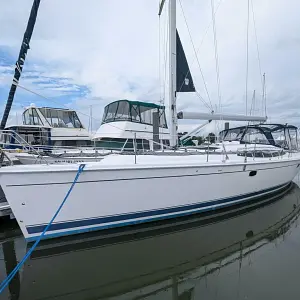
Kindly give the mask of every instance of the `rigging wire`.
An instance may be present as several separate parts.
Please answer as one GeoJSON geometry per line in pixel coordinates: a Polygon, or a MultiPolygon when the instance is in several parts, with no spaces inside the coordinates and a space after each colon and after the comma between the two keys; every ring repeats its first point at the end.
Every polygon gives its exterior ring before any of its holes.
{"type": "MultiPolygon", "coordinates": [[[[221,106],[221,98],[222,100],[221,93],[221,88],[220,75],[219,64],[218,49],[217,36],[217,32],[215,16],[214,0],[211,0],[211,4],[212,22],[213,27],[214,47],[215,60],[216,78],[217,82],[218,102],[218,109],[217,109],[221,115],[220,116],[220,121],[222,121],[221,106]]],[[[219,141],[220,139],[220,126],[219,122],[215,121],[215,133],[218,137],[219,141]]]]}
{"type": "Polygon", "coordinates": [[[252,14],[254,29],[256,44],[257,55],[259,67],[260,76],[261,80],[262,90],[262,115],[264,110],[265,113],[265,116],[267,116],[266,97],[265,78],[265,74],[262,74],[261,62],[259,49],[257,33],[255,18],[254,8],[253,1],[251,0],[251,6],[252,14]]]}
{"type": "MultiPolygon", "coordinates": [[[[198,53],[201,47],[208,32],[213,22],[213,20],[211,20],[211,21],[207,28],[206,29],[202,39],[199,46],[197,50],[197,54],[198,53]]],[[[214,13],[214,18],[215,16],[216,15],[219,8],[222,2],[222,0],[220,0],[217,5],[214,13]]]]}
{"type": "MultiPolygon", "coordinates": [[[[254,10],[253,5],[253,1],[251,0],[251,5],[252,15],[254,31],[255,37],[256,47],[258,63],[260,79],[261,83],[262,95],[262,106],[263,104],[265,99],[264,98],[264,92],[265,94],[264,87],[264,77],[262,73],[261,63],[260,59],[260,55],[259,51],[258,42],[256,26],[254,10]]],[[[262,108],[262,112],[263,114],[263,110],[262,108]]]]}
{"type": "Polygon", "coordinates": [[[262,92],[264,88],[263,77],[261,65],[260,55],[258,43],[258,40],[256,27],[255,16],[254,12],[253,1],[251,0],[251,6],[252,14],[254,29],[256,44],[257,55],[259,67],[260,76],[262,88],[262,92]]]}
{"type": "Polygon", "coordinates": [[[246,48],[246,77],[245,92],[246,110],[246,115],[247,117],[248,109],[248,90],[248,76],[249,60],[248,56],[249,48],[249,8],[250,0],[248,0],[247,3],[248,3],[247,10],[247,31],[246,48]]]}
{"type": "MultiPolygon", "coordinates": [[[[25,90],[29,92],[46,100],[47,100],[64,107],[64,108],[68,109],[70,108],[60,102],[54,100],[43,95],[25,87],[21,85],[15,80],[13,80],[13,84],[19,87],[20,88],[25,90]]],[[[82,115],[90,118],[91,116],[82,112],[78,111],[77,112],[82,115]]],[[[116,126],[112,125],[109,123],[106,124],[108,125],[115,128],[119,130],[124,130],[116,126]]],[[[102,120],[92,117],[95,121],[99,121],[101,122],[102,120]]]]}
{"type": "Polygon", "coordinates": [[[212,110],[212,108],[205,100],[200,94],[197,90],[195,92],[198,97],[203,103],[207,109],[212,110]]]}
{"type": "Polygon", "coordinates": [[[255,100],[256,92],[254,89],[251,103],[251,105],[249,114],[251,117],[252,113],[255,114],[255,100]]]}
{"type": "MultiPolygon", "coordinates": [[[[192,45],[195,55],[198,65],[201,75],[204,85],[208,100],[209,100],[210,106],[212,110],[213,108],[212,103],[210,97],[207,87],[202,70],[199,59],[198,58],[197,52],[192,38],[189,26],[185,15],[181,0],[179,0],[179,1],[181,8],[182,12],[185,22],[189,35],[192,45]]],[[[187,73],[185,77],[189,74],[187,73]]],[[[204,100],[203,97],[202,99],[204,100]]]]}
{"type": "MultiPolygon", "coordinates": [[[[195,60],[197,58],[198,52],[199,52],[209,30],[212,24],[212,20],[209,25],[207,27],[200,43],[196,51],[196,58],[195,58],[193,59],[191,64],[193,64],[195,60]]],[[[214,15],[216,15],[219,8],[222,2],[222,0],[220,0],[217,5],[214,15]]],[[[205,106],[209,109],[213,111],[213,106],[211,105],[210,107],[206,102],[205,106]]],[[[200,99],[202,101],[204,100],[203,97],[201,97],[199,93],[197,95],[200,99]]]]}
{"type": "Polygon", "coordinates": [[[213,29],[214,41],[215,59],[216,67],[217,85],[218,94],[219,106],[219,111],[221,114],[221,93],[220,82],[219,65],[218,50],[217,37],[216,26],[214,8],[214,0],[211,0],[212,21],[213,29]]]}

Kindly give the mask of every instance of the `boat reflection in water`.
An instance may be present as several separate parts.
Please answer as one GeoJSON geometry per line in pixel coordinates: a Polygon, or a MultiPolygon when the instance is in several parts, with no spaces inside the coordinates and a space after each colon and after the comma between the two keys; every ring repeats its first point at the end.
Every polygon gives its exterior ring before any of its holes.
{"type": "MultiPolygon", "coordinates": [[[[19,276],[21,284],[12,283],[10,293],[14,295],[14,299],[129,299],[247,299],[265,299],[271,296],[275,299],[282,299],[284,289],[278,278],[283,278],[285,268],[281,264],[288,266],[287,259],[292,259],[291,250],[282,255],[280,247],[286,235],[297,230],[292,230],[297,224],[300,190],[294,182],[285,194],[262,199],[259,203],[254,203],[221,212],[216,215],[188,218],[166,223],[158,223],[150,227],[143,226],[122,232],[110,232],[104,237],[102,232],[87,234],[42,242],[30,257],[19,276]]],[[[298,286],[296,277],[289,280],[289,291],[293,293],[292,286],[295,281],[295,290],[298,286]]],[[[295,298],[286,296],[289,300],[295,298]]]]}

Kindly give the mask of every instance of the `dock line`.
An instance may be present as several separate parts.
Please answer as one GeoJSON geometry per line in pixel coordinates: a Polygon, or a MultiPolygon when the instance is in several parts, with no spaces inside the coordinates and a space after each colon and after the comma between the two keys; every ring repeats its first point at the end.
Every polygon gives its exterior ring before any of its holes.
{"type": "Polygon", "coordinates": [[[16,274],[31,254],[39,243],[59,213],[69,196],[74,187],[78,180],[80,175],[83,171],[85,166],[85,164],[80,164],[80,165],[77,172],[73,182],[64,199],[60,205],[56,212],[53,216],[51,220],[45,228],[44,230],[35,242],[32,247],[31,247],[23,258],[11,272],[3,281],[0,286],[0,294],[2,293],[4,289],[5,289],[16,274]]]}

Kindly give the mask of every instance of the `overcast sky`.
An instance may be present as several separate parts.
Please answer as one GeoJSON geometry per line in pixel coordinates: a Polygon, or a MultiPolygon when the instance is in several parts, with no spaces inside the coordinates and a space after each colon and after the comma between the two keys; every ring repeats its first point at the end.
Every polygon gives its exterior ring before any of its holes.
{"type": "MultiPolygon", "coordinates": [[[[158,21],[158,0],[41,0],[40,9],[20,84],[51,99],[47,101],[20,89],[17,90],[10,122],[15,121],[16,112],[21,113],[24,107],[31,103],[56,107],[64,105],[88,114],[89,106],[93,104],[93,116],[100,121],[103,107],[111,101],[123,98],[155,102],[164,101],[167,9],[158,21]]],[[[266,74],[268,115],[271,121],[287,122],[300,125],[299,99],[300,91],[299,77],[300,71],[300,0],[253,0],[254,13],[262,72],[266,74]]],[[[245,113],[247,0],[215,0],[216,22],[220,77],[220,87],[222,110],[228,113],[245,113]]],[[[191,70],[196,88],[205,101],[209,102],[197,61],[184,19],[181,4],[192,36],[192,40],[198,52],[198,57],[214,110],[219,101],[216,80],[215,61],[210,0],[177,0],[177,25],[191,70]]],[[[12,70],[18,54],[33,0],[0,0],[0,88],[1,116],[12,80],[12,70]]],[[[253,90],[256,89],[256,114],[262,115],[261,97],[262,89],[258,60],[252,11],[250,0],[248,107],[250,109],[253,90]]],[[[205,111],[209,111],[195,93],[178,95],[178,109],[205,111]]],[[[87,126],[87,117],[82,118],[87,126]]],[[[95,130],[99,123],[94,121],[95,130]]]]}

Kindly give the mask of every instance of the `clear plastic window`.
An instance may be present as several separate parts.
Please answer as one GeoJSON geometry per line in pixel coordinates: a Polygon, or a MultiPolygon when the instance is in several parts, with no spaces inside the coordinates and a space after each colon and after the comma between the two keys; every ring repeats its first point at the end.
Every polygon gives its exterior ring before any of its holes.
{"type": "Polygon", "coordinates": [[[231,129],[224,133],[225,135],[224,139],[222,140],[227,141],[239,141],[241,138],[244,132],[245,128],[237,128],[235,129],[231,129]]]}
{"type": "Polygon", "coordinates": [[[290,141],[290,149],[293,150],[297,150],[298,146],[297,137],[297,130],[292,128],[290,128],[288,129],[290,141]]]}
{"type": "Polygon", "coordinates": [[[121,101],[118,106],[117,111],[115,118],[115,120],[128,120],[130,119],[129,104],[127,101],[121,101]]]}
{"type": "Polygon", "coordinates": [[[274,140],[274,142],[276,146],[284,148],[287,145],[286,140],[284,128],[281,128],[275,131],[272,131],[272,135],[274,140]]]}
{"type": "Polygon", "coordinates": [[[115,103],[110,104],[107,109],[107,113],[105,118],[105,122],[109,122],[114,121],[114,120],[118,106],[118,102],[113,102],[115,103]]]}
{"type": "Polygon", "coordinates": [[[47,130],[41,128],[31,127],[17,127],[15,130],[17,134],[16,138],[18,142],[22,143],[24,139],[28,144],[35,145],[48,145],[48,139],[49,134],[47,130]]]}
{"type": "Polygon", "coordinates": [[[25,111],[23,115],[23,121],[25,125],[43,125],[41,121],[35,108],[30,108],[25,111]]]}
{"type": "Polygon", "coordinates": [[[139,122],[141,121],[140,117],[139,106],[135,105],[132,105],[131,108],[131,117],[133,122],[139,122]]]}
{"type": "Polygon", "coordinates": [[[141,105],[133,104],[127,101],[117,101],[119,102],[114,102],[110,104],[105,108],[102,122],[104,123],[123,120],[124,121],[128,121],[153,125],[153,112],[159,112],[159,126],[167,129],[167,126],[164,108],[152,107],[153,106],[141,105]]]}
{"type": "Polygon", "coordinates": [[[153,121],[152,114],[154,110],[148,107],[145,107],[141,106],[140,108],[141,122],[144,123],[149,124],[153,124],[153,121]]]}
{"type": "Polygon", "coordinates": [[[48,122],[50,126],[57,128],[83,128],[83,127],[75,111],[61,110],[57,109],[41,108],[40,110],[41,112],[48,122]]]}
{"type": "Polygon", "coordinates": [[[159,108],[159,114],[160,122],[159,126],[163,128],[167,128],[166,116],[165,115],[165,110],[161,108],[160,110],[159,108]]]}
{"type": "Polygon", "coordinates": [[[267,138],[259,129],[253,128],[247,128],[247,130],[243,138],[243,141],[247,143],[258,144],[270,144],[267,138]]]}
{"type": "Polygon", "coordinates": [[[23,123],[26,125],[31,125],[30,122],[30,111],[33,109],[27,109],[23,114],[23,123]]]}

